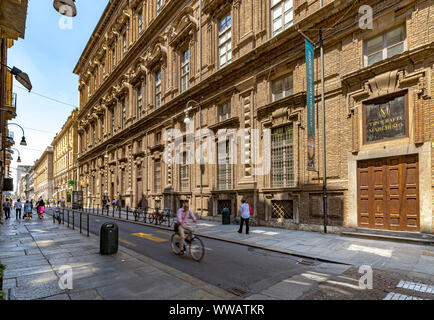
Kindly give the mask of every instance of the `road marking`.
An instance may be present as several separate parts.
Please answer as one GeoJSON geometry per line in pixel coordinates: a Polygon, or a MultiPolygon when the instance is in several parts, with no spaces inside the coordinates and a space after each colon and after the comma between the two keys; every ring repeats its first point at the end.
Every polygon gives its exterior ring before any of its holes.
{"type": "Polygon", "coordinates": [[[420,292],[425,293],[434,293],[434,286],[428,285],[422,283],[418,283],[407,281],[405,281],[401,280],[396,287],[420,292]]]}
{"type": "Polygon", "coordinates": [[[158,233],[171,236],[173,233],[166,232],[162,231],[156,231],[156,233],[158,233]]]}
{"type": "Polygon", "coordinates": [[[143,238],[156,242],[164,242],[168,241],[168,240],[158,237],[154,236],[150,234],[138,233],[134,233],[131,235],[143,238]]]}
{"type": "Polygon", "coordinates": [[[131,242],[130,242],[127,240],[120,238],[119,241],[125,244],[136,247],[137,245],[131,242]]]}
{"type": "Polygon", "coordinates": [[[212,251],[213,251],[213,249],[205,247],[205,250],[212,251]]]}
{"type": "Polygon", "coordinates": [[[424,299],[412,296],[409,296],[392,292],[391,292],[382,300],[424,300],[424,299]]]}

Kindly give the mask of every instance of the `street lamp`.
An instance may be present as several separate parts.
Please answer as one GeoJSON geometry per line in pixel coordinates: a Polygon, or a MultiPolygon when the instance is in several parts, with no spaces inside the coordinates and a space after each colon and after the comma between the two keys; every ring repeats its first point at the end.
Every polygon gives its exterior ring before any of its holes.
{"type": "Polygon", "coordinates": [[[77,13],[75,2],[75,0],[54,0],[53,5],[56,11],[63,15],[64,15],[68,17],[75,17],[77,13]]]}
{"type": "Polygon", "coordinates": [[[2,65],[6,67],[12,75],[14,75],[16,80],[26,88],[30,92],[32,88],[32,85],[28,75],[19,69],[14,66],[15,67],[11,68],[5,64],[2,63],[2,65]]]}
{"type": "Polygon", "coordinates": [[[18,157],[16,162],[19,163],[21,163],[22,162],[20,157],[20,153],[18,149],[14,148],[10,148],[13,150],[16,150],[18,153],[18,157]]]}
{"type": "Polygon", "coordinates": [[[20,144],[22,146],[27,146],[26,140],[25,137],[24,129],[19,125],[15,123],[8,123],[8,125],[14,125],[20,127],[23,132],[23,136],[21,141],[20,144]]]}

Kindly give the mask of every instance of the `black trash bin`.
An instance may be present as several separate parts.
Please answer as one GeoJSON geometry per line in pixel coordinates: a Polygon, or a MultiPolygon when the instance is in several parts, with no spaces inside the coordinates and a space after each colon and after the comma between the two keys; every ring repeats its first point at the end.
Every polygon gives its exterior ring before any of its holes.
{"type": "Polygon", "coordinates": [[[230,212],[229,208],[224,208],[222,211],[222,223],[223,225],[227,225],[230,224],[230,212]]]}
{"type": "Polygon", "coordinates": [[[103,255],[108,255],[116,253],[118,250],[118,234],[119,236],[118,228],[117,224],[109,222],[108,223],[104,223],[101,228],[100,237],[100,253],[103,255]]]}

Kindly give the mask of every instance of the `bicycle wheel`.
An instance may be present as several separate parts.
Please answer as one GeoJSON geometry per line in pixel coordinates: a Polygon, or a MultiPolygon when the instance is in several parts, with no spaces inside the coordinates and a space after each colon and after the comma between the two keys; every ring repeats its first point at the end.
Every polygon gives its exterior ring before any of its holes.
{"type": "Polygon", "coordinates": [[[148,223],[152,224],[154,222],[155,216],[152,214],[151,213],[148,217],[148,223]]]}
{"type": "Polygon", "coordinates": [[[194,237],[191,241],[189,245],[189,247],[190,253],[193,259],[198,262],[203,258],[205,252],[205,248],[201,239],[197,237],[194,237]]]}
{"type": "Polygon", "coordinates": [[[174,233],[171,238],[170,244],[171,242],[171,248],[174,254],[179,255],[181,251],[180,246],[180,237],[178,233],[174,233]]]}

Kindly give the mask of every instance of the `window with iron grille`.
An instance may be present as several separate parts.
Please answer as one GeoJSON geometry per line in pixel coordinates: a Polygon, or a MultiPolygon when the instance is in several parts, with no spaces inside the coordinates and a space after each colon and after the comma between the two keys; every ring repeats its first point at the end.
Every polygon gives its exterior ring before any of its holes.
{"type": "Polygon", "coordinates": [[[272,25],[273,35],[274,36],[278,34],[287,29],[293,25],[293,0],[271,0],[272,25]]]}
{"type": "Polygon", "coordinates": [[[161,70],[159,70],[155,75],[155,102],[156,108],[159,108],[161,105],[161,70]]]}
{"type": "Polygon", "coordinates": [[[181,92],[183,92],[189,88],[189,57],[189,50],[187,49],[182,53],[181,70],[181,92]]]}
{"type": "Polygon", "coordinates": [[[276,219],[293,219],[293,200],[273,200],[272,203],[272,213],[271,218],[276,219]]]}
{"type": "Polygon", "coordinates": [[[225,148],[226,152],[224,154],[220,154],[220,152],[218,152],[218,163],[217,167],[218,172],[217,176],[218,182],[218,189],[221,190],[228,190],[232,189],[232,166],[230,163],[230,154],[231,150],[229,140],[226,140],[225,144],[225,148]]]}
{"type": "Polygon", "coordinates": [[[232,55],[231,50],[231,15],[230,13],[219,21],[218,30],[219,42],[218,40],[219,46],[219,66],[222,67],[231,62],[232,55]]]}
{"type": "Polygon", "coordinates": [[[179,175],[180,187],[180,191],[184,192],[190,190],[190,167],[188,163],[187,165],[187,154],[185,151],[182,155],[182,162],[179,166],[179,175]]]}
{"type": "Polygon", "coordinates": [[[231,116],[231,106],[230,102],[227,102],[220,106],[219,106],[218,110],[219,116],[219,121],[221,122],[226,120],[230,118],[231,116]]]}
{"type": "Polygon", "coordinates": [[[272,187],[290,187],[294,185],[293,142],[293,125],[291,124],[286,126],[272,129],[271,146],[271,183],[272,187]]]}
{"type": "Polygon", "coordinates": [[[160,160],[155,160],[154,163],[154,192],[156,193],[161,192],[161,164],[160,160]]]}

